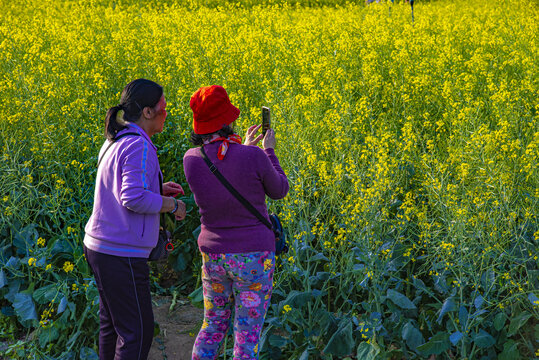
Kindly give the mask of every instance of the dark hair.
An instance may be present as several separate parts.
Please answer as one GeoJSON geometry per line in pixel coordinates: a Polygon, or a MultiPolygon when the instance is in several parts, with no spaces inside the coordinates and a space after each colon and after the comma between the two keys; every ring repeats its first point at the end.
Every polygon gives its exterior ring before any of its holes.
{"type": "Polygon", "coordinates": [[[191,133],[190,141],[193,145],[198,146],[202,145],[203,144],[205,139],[210,138],[215,134],[216,134],[221,137],[227,137],[235,133],[233,129],[228,125],[224,125],[221,129],[216,132],[207,134],[196,134],[193,130],[191,133]]]}
{"type": "Polygon", "coordinates": [[[125,86],[122,92],[120,102],[117,106],[111,107],[107,112],[105,122],[105,137],[112,140],[119,132],[127,127],[119,122],[118,123],[117,115],[120,110],[124,111],[122,119],[126,122],[135,122],[140,118],[142,111],[145,107],[155,107],[163,94],[163,87],[152,81],[145,79],[136,79],[125,86]]]}

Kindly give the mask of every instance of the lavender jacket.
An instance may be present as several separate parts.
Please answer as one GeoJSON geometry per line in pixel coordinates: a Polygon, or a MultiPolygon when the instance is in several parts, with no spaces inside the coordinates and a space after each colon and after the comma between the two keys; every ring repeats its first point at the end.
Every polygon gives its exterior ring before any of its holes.
{"type": "MultiPolygon", "coordinates": [[[[142,136],[125,136],[112,145],[103,158],[97,172],[95,190],[93,212],[85,228],[84,245],[89,249],[97,252],[117,256],[147,258],[157,241],[159,228],[159,212],[162,206],[162,197],[160,196],[159,179],[160,170],[156,148],[145,132],[138,125],[130,123],[127,129],[120,131],[118,135],[127,132],[137,132],[142,136]]],[[[103,157],[103,153],[110,143],[106,140],[100,151],[99,158],[103,157]]]]}
{"type": "MultiPolygon", "coordinates": [[[[275,251],[275,237],[273,233],[241,204],[222,184],[211,172],[201,156],[198,148],[190,148],[184,156],[184,169],[188,184],[194,195],[201,217],[201,231],[198,238],[199,249],[204,252],[211,253],[242,253],[266,251],[275,251]]],[[[217,150],[221,142],[215,142],[204,146],[207,155],[227,180],[264,216],[269,219],[265,201],[266,195],[273,199],[283,198],[287,194],[289,187],[287,178],[281,167],[273,149],[263,150],[256,146],[248,146],[231,143],[223,160],[217,160],[217,150]]]]}

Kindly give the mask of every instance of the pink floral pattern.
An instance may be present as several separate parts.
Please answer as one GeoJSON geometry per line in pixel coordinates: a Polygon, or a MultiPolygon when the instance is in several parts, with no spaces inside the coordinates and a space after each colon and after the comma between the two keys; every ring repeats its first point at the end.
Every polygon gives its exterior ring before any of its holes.
{"type": "Polygon", "coordinates": [[[259,359],[258,344],[267,308],[268,308],[273,288],[273,276],[275,265],[274,252],[257,252],[244,254],[203,254],[202,277],[205,309],[204,324],[197,337],[194,344],[192,359],[199,360],[218,359],[219,349],[228,331],[233,316],[234,319],[234,360],[241,359],[249,360],[259,359]]]}

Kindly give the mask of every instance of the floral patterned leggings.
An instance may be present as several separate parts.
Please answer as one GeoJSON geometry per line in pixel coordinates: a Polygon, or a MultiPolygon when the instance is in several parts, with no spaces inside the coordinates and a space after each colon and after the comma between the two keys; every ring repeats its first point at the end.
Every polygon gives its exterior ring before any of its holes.
{"type": "Polygon", "coordinates": [[[231,321],[232,310],[234,307],[234,360],[245,359],[258,359],[258,344],[267,309],[269,304],[273,287],[273,277],[275,266],[275,256],[273,252],[260,252],[237,254],[223,254],[203,253],[202,277],[205,313],[203,325],[195,341],[191,360],[217,359],[220,346],[226,335],[231,321]]]}

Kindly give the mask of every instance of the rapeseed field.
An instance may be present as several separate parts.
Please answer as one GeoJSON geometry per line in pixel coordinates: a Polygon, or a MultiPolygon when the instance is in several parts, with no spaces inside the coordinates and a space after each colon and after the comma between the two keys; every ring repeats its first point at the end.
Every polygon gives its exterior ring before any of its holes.
{"type": "MultiPolygon", "coordinates": [[[[115,105],[125,84],[140,76],[163,84],[169,111],[164,132],[155,138],[165,178],[186,185],[181,162],[191,131],[190,95],[202,85],[224,85],[241,114],[236,126],[240,134],[261,119],[261,106],[270,106],[278,143],[276,152],[290,181],[291,191],[283,201],[269,203],[272,210],[279,213],[288,231],[291,251],[279,259],[274,292],[260,346],[261,359],[422,359],[524,359],[539,357],[539,74],[539,5],[534,0],[415,1],[413,16],[409,2],[385,2],[367,4],[356,1],[158,1],[0,1],[0,341],[0,355],[10,359],[96,359],[98,294],[82,253],[84,227],[92,208],[97,155],[102,143],[106,109],[115,105]]],[[[196,303],[200,260],[195,241],[200,220],[191,194],[184,196],[190,212],[184,224],[171,221],[176,247],[167,263],[153,266],[153,290],[157,293],[184,292],[196,303]],[[173,277],[173,289],[162,286],[173,277]]],[[[228,348],[221,357],[231,358],[228,348]]]]}

